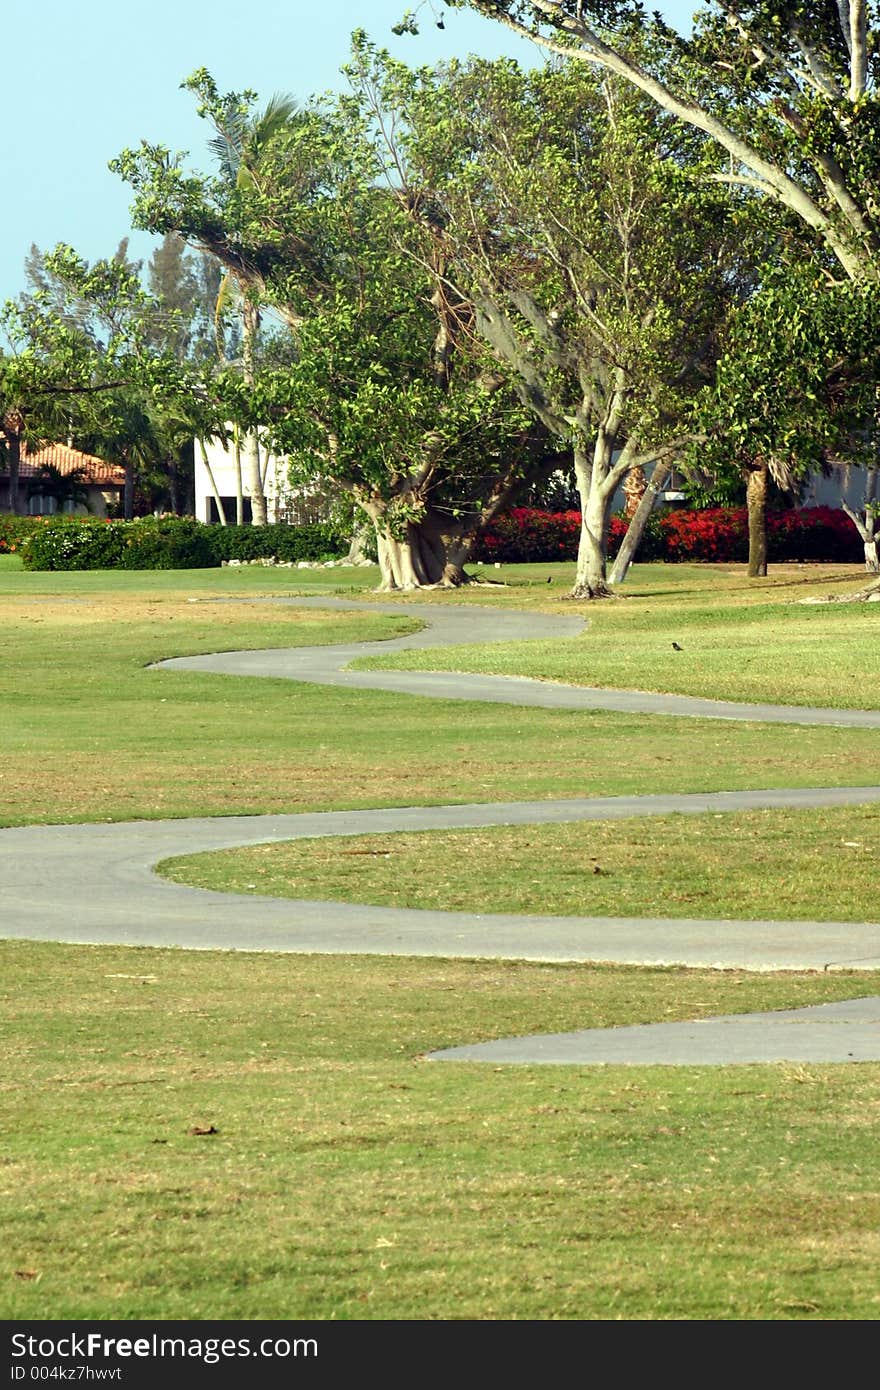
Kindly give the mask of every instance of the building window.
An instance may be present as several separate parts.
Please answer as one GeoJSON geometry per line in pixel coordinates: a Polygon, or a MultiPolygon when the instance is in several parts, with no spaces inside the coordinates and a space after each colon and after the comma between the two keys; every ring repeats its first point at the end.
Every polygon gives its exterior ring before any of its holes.
{"type": "MultiPolygon", "coordinates": [[[[236,497],[221,496],[226,522],[231,525],[236,524],[236,497]]],[[[218,508],[215,500],[212,496],[207,499],[208,503],[208,514],[207,519],[209,524],[219,524],[220,517],[218,508]]],[[[251,499],[246,496],[243,500],[243,524],[248,525],[252,523],[252,512],[251,499]]]]}

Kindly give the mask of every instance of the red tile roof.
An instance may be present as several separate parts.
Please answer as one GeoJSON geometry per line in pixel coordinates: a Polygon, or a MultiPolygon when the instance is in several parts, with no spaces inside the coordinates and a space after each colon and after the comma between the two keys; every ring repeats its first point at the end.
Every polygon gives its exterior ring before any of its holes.
{"type": "Polygon", "coordinates": [[[20,466],[20,477],[36,476],[43,467],[51,466],[66,476],[78,469],[82,469],[82,480],[85,484],[122,486],[124,482],[124,471],[121,466],[108,463],[102,459],[57,442],[32,452],[23,444],[20,466]]]}

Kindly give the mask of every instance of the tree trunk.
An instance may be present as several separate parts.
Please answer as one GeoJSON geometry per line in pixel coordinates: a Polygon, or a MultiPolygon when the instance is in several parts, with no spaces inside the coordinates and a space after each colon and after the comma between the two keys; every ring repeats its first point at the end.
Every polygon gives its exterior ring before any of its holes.
{"type": "Polygon", "coordinates": [[[361,564],[371,560],[366,550],[367,538],[371,529],[355,516],[353,523],[353,530],[347,557],[348,562],[353,565],[361,564]]]}
{"type": "Polygon", "coordinates": [[[595,599],[615,596],[607,581],[607,542],[612,494],[601,486],[611,461],[611,441],[601,433],[595,444],[592,464],[581,444],[575,444],[574,455],[576,481],[580,498],[582,519],[578,551],[576,581],[568,597],[580,599],[595,599]]]}
{"type": "Polygon", "coordinates": [[[126,521],[134,519],[134,505],[135,471],[133,461],[124,456],[123,461],[124,475],[123,498],[123,516],[126,521]]]}
{"type": "Polygon", "coordinates": [[[856,528],[863,543],[866,570],[871,573],[880,572],[880,560],[878,560],[878,536],[877,529],[878,513],[877,496],[878,468],[870,467],[866,473],[864,507],[863,517],[857,513],[843,501],[842,508],[856,528]]]}
{"type": "Polygon", "coordinates": [[[235,485],[236,511],[236,525],[240,526],[244,525],[243,482],[241,452],[241,440],[239,427],[236,423],[233,427],[233,450],[235,485]]]}
{"type": "Polygon", "coordinates": [[[220,526],[226,527],[227,523],[224,505],[220,496],[209,460],[205,441],[202,437],[198,441],[203,464],[205,468],[214,501],[217,508],[220,526]]]}
{"type": "Polygon", "coordinates": [[[671,472],[671,464],[664,461],[656,461],[650,478],[641,494],[636,510],[633,514],[614,563],[609,579],[612,586],[623,583],[640,544],[660,491],[663,489],[671,472]]]}
{"type": "Polygon", "coordinates": [[[474,534],[451,534],[430,514],[419,523],[408,523],[403,536],[393,536],[387,529],[382,508],[370,512],[375,527],[378,558],[380,569],[380,592],[426,588],[456,588],[472,581],[463,570],[473,546],[474,534]]]}
{"type": "Polygon", "coordinates": [[[451,588],[460,587],[471,582],[471,577],[465,574],[464,566],[469,559],[473,549],[475,538],[474,533],[466,536],[445,538],[445,557],[440,582],[441,587],[451,588]]]}
{"type": "Polygon", "coordinates": [[[243,460],[244,464],[243,471],[251,501],[252,514],[251,525],[266,525],[268,520],[265,495],[263,491],[258,438],[256,431],[247,431],[244,438],[243,460]]]}
{"type": "MultiPolygon", "coordinates": [[[[244,443],[244,470],[251,501],[252,525],[267,525],[267,509],[261,470],[258,434],[255,429],[246,432],[244,443]]],[[[252,386],[255,380],[255,358],[260,316],[258,307],[245,296],[243,303],[242,320],[243,335],[242,339],[244,374],[246,382],[252,386]]]]}
{"type": "Polygon", "coordinates": [[[16,425],[14,417],[10,415],[3,420],[6,443],[6,455],[9,478],[9,510],[16,515],[21,514],[20,481],[21,438],[20,428],[16,425]]]}
{"type": "Polygon", "coordinates": [[[748,577],[762,577],[767,575],[767,514],[768,468],[765,460],[747,468],[747,498],[749,542],[748,577]]]}

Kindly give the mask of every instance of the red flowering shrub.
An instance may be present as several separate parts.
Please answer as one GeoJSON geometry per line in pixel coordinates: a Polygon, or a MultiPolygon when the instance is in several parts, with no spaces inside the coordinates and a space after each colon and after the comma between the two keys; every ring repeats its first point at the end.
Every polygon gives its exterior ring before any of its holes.
{"type": "Polygon", "coordinates": [[[835,562],[858,562],[864,559],[863,546],[854,525],[842,510],[828,507],[813,507],[794,511],[772,514],[768,519],[768,540],[771,558],[777,561],[789,560],[835,562]]]}
{"type": "Polygon", "coordinates": [[[660,516],[659,523],[663,544],[663,558],[668,561],[723,562],[744,561],[748,558],[748,523],[746,509],[713,509],[702,511],[668,511],[660,516]]]}
{"type": "Polygon", "coordinates": [[[2,513],[0,517],[0,554],[18,553],[23,543],[42,524],[42,518],[18,516],[10,513],[2,513]]]}
{"type": "MultiPolygon", "coordinates": [[[[638,554],[640,561],[745,563],[748,557],[748,520],[746,508],[662,511],[652,515],[638,554]]],[[[505,563],[575,560],[581,524],[579,512],[550,513],[528,508],[516,508],[498,518],[478,542],[473,557],[478,560],[505,563]]],[[[768,554],[771,562],[802,561],[857,563],[863,558],[861,542],[852,523],[841,510],[824,506],[768,514],[768,554]]],[[[609,556],[615,556],[628,526],[623,514],[613,515],[609,531],[609,556]]]]}
{"type": "Polygon", "coordinates": [[[580,512],[551,513],[531,508],[515,508],[494,520],[491,528],[478,540],[474,555],[475,559],[491,562],[516,563],[531,561],[568,560],[576,557],[581,523],[580,512]]]}

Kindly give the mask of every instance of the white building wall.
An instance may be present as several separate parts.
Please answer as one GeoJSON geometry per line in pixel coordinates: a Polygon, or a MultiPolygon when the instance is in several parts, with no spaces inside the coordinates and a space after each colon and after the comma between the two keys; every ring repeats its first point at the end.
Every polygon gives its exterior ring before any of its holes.
{"type": "MultiPolygon", "coordinates": [[[[236,473],[234,453],[231,443],[227,446],[217,439],[207,440],[206,451],[217,490],[224,502],[227,523],[234,524],[236,519],[236,473]]],[[[283,510],[288,494],[286,476],[287,470],[285,461],[261,450],[261,466],[265,477],[264,485],[269,523],[279,521],[279,512],[283,510]]],[[[212,520],[213,493],[202,457],[200,444],[195,445],[195,506],[197,519],[205,522],[212,520]]],[[[242,489],[244,498],[250,497],[246,476],[243,471],[242,489]]]]}
{"type": "Polygon", "coordinates": [[[820,474],[812,474],[799,505],[803,507],[822,506],[838,508],[845,502],[854,510],[860,510],[864,503],[867,472],[864,468],[842,464],[832,465],[831,473],[826,477],[820,474]]]}

